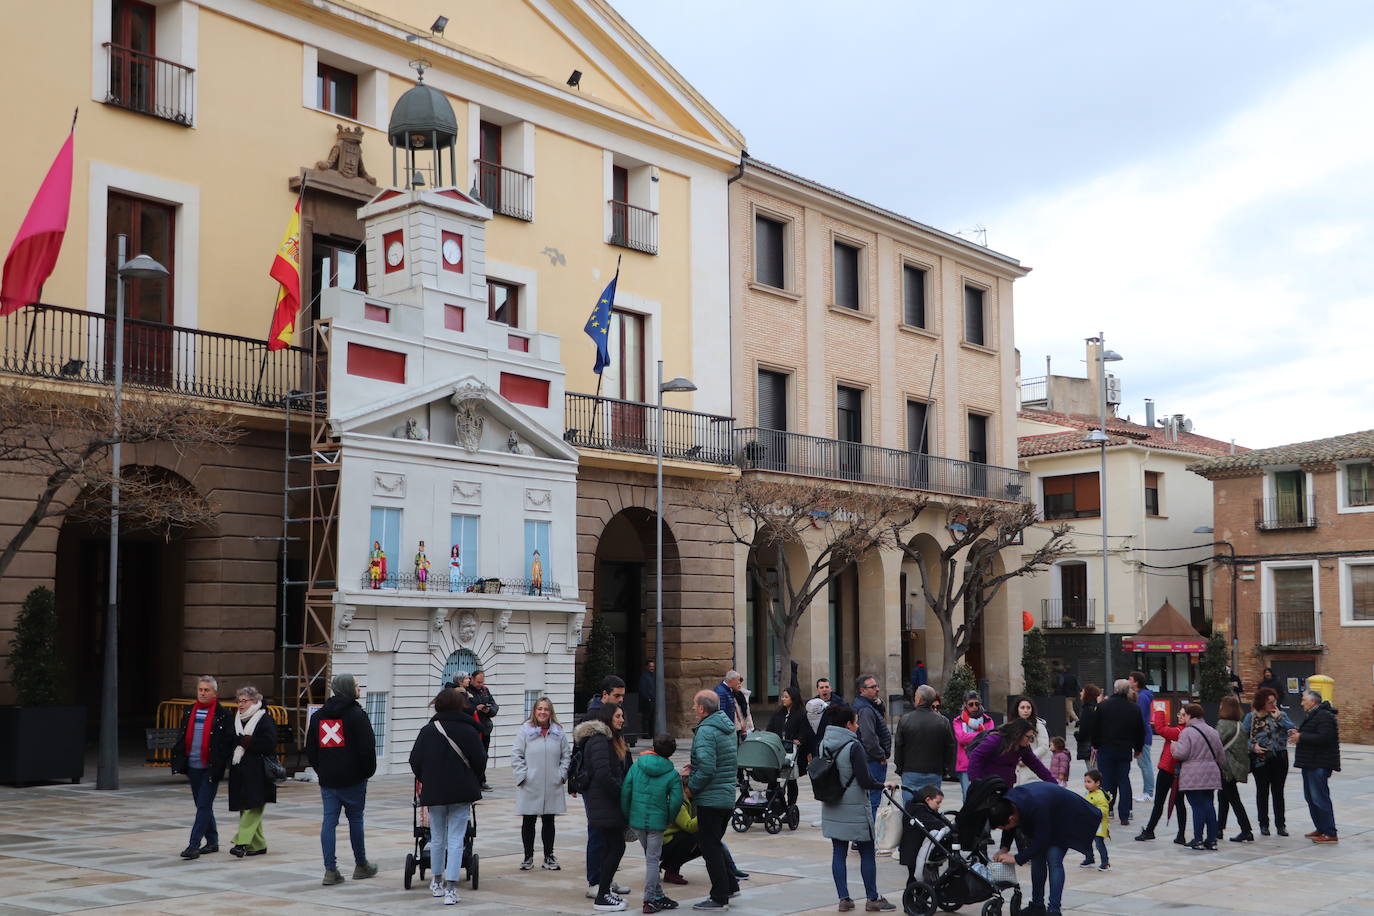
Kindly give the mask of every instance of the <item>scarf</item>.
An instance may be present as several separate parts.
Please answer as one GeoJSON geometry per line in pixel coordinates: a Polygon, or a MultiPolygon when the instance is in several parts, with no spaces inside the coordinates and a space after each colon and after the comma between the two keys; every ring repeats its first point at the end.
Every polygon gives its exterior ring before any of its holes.
{"type": "MultiPolygon", "coordinates": [[[[239,713],[234,720],[236,736],[253,735],[256,726],[264,713],[261,702],[253,703],[246,711],[239,713]]],[[[245,748],[240,745],[235,748],[232,761],[232,765],[238,765],[242,760],[245,754],[245,748]]]]}
{"type": "Polygon", "coordinates": [[[211,734],[214,720],[219,702],[217,697],[206,704],[201,704],[198,700],[193,704],[184,738],[185,751],[189,755],[193,746],[193,735],[196,718],[199,710],[204,709],[206,713],[201,730],[201,763],[207,766],[210,758],[211,734]]]}
{"type": "Polygon", "coordinates": [[[967,710],[963,710],[960,715],[964,722],[967,729],[976,731],[981,729],[984,721],[984,716],[970,717],[967,710]]]}

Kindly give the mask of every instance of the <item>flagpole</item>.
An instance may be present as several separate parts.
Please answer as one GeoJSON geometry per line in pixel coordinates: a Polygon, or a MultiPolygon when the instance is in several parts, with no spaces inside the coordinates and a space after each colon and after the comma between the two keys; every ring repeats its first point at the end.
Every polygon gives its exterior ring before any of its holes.
{"type": "MultiPolygon", "coordinates": [[[[603,371],[596,373],[598,378],[589,434],[590,440],[595,441],[595,430],[597,418],[600,412],[600,402],[603,380],[604,382],[604,365],[603,371]]],[[[618,283],[618,277],[621,265],[621,261],[622,255],[617,255],[617,265],[613,281],[618,283]]],[[[614,303],[610,303],[613,312],[614,307],[614,303]]],[[[609,333],[609,324],[607,330],[607,337],[609,333]]]]}
{"type": "MultiPolygon", "coordinates": [[[[265,346],[253,397],[253,402],[258,404],[268,359],[271,352],[269,339],[269,346],[265,346]]],[[[307,181],[306,170],[302,168],[300,174],[300,186],[298,190],[298,199],[295,207],[299,208],[303,200],[303,196],[307,181]]],[[[300,312],[304,304],[298,297],[298,308],[293,320],[293,336],[299,324],[300,312]]],[[[297,267],[298,279],[301,273],[299,263],[297,267]]],[[[303,237],[303,225],[300,233],[303,237]]],[[[275,315],[275,308],[273,314],[275,315]]]]}

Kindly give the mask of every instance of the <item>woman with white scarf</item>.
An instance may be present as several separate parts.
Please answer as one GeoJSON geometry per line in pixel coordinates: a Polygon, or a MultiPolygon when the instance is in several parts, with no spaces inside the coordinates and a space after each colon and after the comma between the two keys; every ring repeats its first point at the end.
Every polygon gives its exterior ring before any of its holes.
{"type": "Polygon", "coordinates": [[[263,704],[263,695],[254,686],[243,686],[236,691],[238,712],[234,718],[235,747],[229,767],[229,810],[240,812],[239,824],[230,853],[237,857],[261,855],[268,851],[262,827],[262,820],[265,804],[276,802],[276,782],[267,775],[264,764],[265,758],[275,754],[277,739],[276,726],[263,704]]]}

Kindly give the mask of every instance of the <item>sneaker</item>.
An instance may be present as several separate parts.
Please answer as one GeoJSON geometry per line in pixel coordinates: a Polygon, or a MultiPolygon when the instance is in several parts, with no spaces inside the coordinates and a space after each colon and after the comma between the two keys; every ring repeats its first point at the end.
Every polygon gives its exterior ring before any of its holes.
{"type": "Polygon", "coordinates": [[[622,911],[626,909],[626,905],[624,900],[612,893],[605,894],[607,895],[595,897],[594,909],[598,911],[622,911]]]}
{"type": "Polygon", "coordinates": [[[330,886],[344,883],[344,878],[340,872],[336,869],[329,869],[325,871],[322,883],[323,886],[330,886]]]}
{"type": "Polygon", "coordinates": [[[543,869],[555,871],[562,870],[555,856],[551,854],[545,856],[542,866],[543,869]]]}
{"type": "Polygon", "coordinates": [[[1079,868],[1089,868],[1093,867],[1097,864],[1094,859],[1086,858],[1079,863],[1079,868]]]}
{"type": "Polygon", "coordinates": [[[446,889],[444,883],[436,877],[431,880],[430,890],[432,897],[437,898],[444,897],[446,889]]]}
{"type": "Polygon", "coordinates": [[[737,879],[744,880],[749,878],[750,874],[743,871],[735,870],[733,873],[733,877],[737,879]]]}
{"type": "Polygon", "coordinates": [[[685,885],[689,883],[688,880],[679,873],[671,872],[665,872],[661,880],[665,883],[676,885],[685,885]]]}
{"type": "Polygon", "coordinates": [[[378,866],[370,862],[364,862],[355,865],[355,869],[352,876],[353,880],[362,880],[374,877],[378,874],[378,866]]]}
{"type": "Polygon", "coordinates": [[[599,886],[594,884],[588,886],[587,891],[585,895],[586,899],[590,899],[595,900],[599,891],[599,886]]]}
{"type": "Polygon", "coordinates": [[[655,903],[659,906],[660,910],[673,910],[678,908],[679,904],[677,901],[665,895],[661,895],[655,899],[655,903]]]}
{"type": "Polygon", "coordinates": [[[617,896],[622,896],[631,893],[631,889],[628,887],[617,883],[613,881],[610,887],[610,893],[617,896]]]}
{"type": "Polygon", "coordinates": [[[838,912],[848,912],[853,910],[855,906],[854,901],[850,898],[845,898],[839,899],[838,906],[838,912]]]}
{"type": "Polygon", "coordinates": [[[1154,832],[1147,828],[1143,830],[1133,838],[1137,841],[1148,841],[1156,839],[1154,832]]]}
{"type": "Polygon", "coordinates": [[[230,852],[233,856],[242,858],[247,854],[247,845],[237,844],[231,847],[230,852]]]}
{"type": "Polygon", "coordinates": [[[1143,793],[1134,796],[1134,801],[1138,803],[1146,802],[1150,800],[1150,796],[1143,793]]]}
{"type": "Polygon", "coordinates": [[[1098,866],[1098,870],[1102,872],[1110,871],[1112,866],[1107,862],[1103,862],[1098,866]]]}
{"type": "Polygon", "coordinates": [[[456,886],[448,886],[445,890],[443,900],[444,905],[455,905],[462,900],[456,886]]]}
{"type": "Polygon", "coordinates": [[[819,828],[823,826],[823,821],[820,819],[810,822],[810,826],[814,828],[819,828]]]}
{"type": "Polygon", "coordinates": [[[194,846],[188,846],[180,853],[180,857],[186,859],[190,860],[198,858],[201,854],[200,848],[194,846]]]}
{"type": "Polygon", "coordinates": [[[729,904],[716,902],[712,899],[708,898],[697,903],[692,906],[692,910],[724,910],[729,908],[729,904]]]}
{"type": "Polygon", "coordinates": [[[648,914],[658,913],[665,908],[656,900],[645,900],[642,905],[642,912],[648,914]]]}
{"type": "Polygon", "coordinates": [[[867,900],[865,906],[865,911],[874,912],[883,912],[892,911],[896,909],[895,905],[890,902],[884,897],[880,896],[879,898],[867,900]]]}
{"type": "Polygon", "coordinates": [[[525,856],[523,859],[519,867],[521,871],[527,871],[533,869],[533,856],[525,856]]]}

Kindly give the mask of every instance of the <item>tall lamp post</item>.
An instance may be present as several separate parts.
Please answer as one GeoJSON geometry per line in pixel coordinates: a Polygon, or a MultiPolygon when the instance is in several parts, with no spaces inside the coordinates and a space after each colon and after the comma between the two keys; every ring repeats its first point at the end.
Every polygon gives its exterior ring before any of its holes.
{"type": "Polygon", "coordinates": [[[1088,338],[1088,342],[1097,344],[1096,359],[1100,378],[1099,393],[1100,428],[1089,433],[1084,441],[1099,445],[1101,454],[1099,481],[1100,494],[1101,544],[1101,573],[1103,593],[1102,603],[1104,638],[1104,662],[1105,666],[1104,689],[1110,689],[1113,682],[1113,667],[1110,625],[1108,554],[1108,532],[1107,445],[1110,439],[1106,432],[1106,362],[1120,361],[1123,356],[1106,348],[1104,334],[1100,331],[1097,337],[1088,338]]]}
{"type": "Polygon", "coordinates": [[[118,575],[121,448],[121,404],[124,358],[125,282],[132,279],[160,280],[169,277],[167,269],[146,254],[126,261],[127,237],[120,233],[117,237],[117,264],[113,396],[113,416],[114,438],[111,461],[112,470],[110,531],[108,549],[108,585],[105,629],[98,767],[96,789],[119,789],[118,756],[118,575]]]}
{"type": "Polygon", "coordinates": [[[694,383],[684,377],[676,377],[666,383],[663,378],[663,361],[659,359],[657,363],[656,454],[656,547],[655,580],[656,593],[655,606],[655,733],[666,733],[667,727],[663,630],[663,556],[664,494],[663,483],[664,435],[664,413],[663,394],[668,393],[683,393],[698,390],[694,383]]]}
{"type": "MultiPolygon", "coordinates": [[[[1236,553],[1234,545],[1230,541],[1220,540],[1215,540],[1204,546],[1227,547],[1229,554],[1230,578],[1230,609],[1231,649],[1231,671],[1235,674],[1238,670],[1238,641],[1237,580],[1236,553]]],[[[1213,526],[1200,526],[1195,528],[1193,533],[1210,535],[1216,533],[1213,526]]]]}

